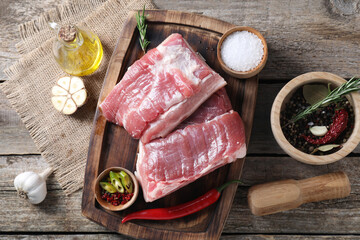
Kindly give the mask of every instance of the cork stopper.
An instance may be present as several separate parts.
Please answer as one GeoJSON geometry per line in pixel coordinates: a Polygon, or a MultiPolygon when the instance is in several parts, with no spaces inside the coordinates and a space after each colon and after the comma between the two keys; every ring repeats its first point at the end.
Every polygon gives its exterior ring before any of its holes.
{"type": "Polygon", "coordinates": [[[76,29],[74,25],[65,25],[67,26],[62,26],[59,30],[58,34],[60,39],[61,39],[66,42],[70,42],[74,41],[74,40],[76,36],[76,29]]]}

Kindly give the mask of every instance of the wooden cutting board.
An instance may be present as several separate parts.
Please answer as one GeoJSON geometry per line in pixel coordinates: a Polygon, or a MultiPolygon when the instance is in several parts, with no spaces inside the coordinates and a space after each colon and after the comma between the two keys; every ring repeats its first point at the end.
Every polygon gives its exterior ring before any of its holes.
{"type": "MultiPolygon", "coordinates": [[[[192,215],[173,220],[163,221],[136,220],[122,225],[121,220],[126,214],[143,209],[172,206],[189,201],[224,183],[228,180],[239,179],[245,159],[239,159],[235,162],[218,169],[170,195],[151,203],[145,203],[141,191],[135,204],[123,212],[111,212],[101,208],[95,199],[94,190],[96,177],[106,168],[116,166],[124,167],[132,171],[135,169],[138,140],[132,139],[128,133],[121,127],[106,121],[97,108],[95,116],[93,129],[90,142],[86,168],[82,202],[82,211],[83,215],[109,229],[132,237],[144,239],[215,239],[219,238],[230,210],[237,187],[233,185],[224,190],[218,202],[207,208],[192,215]]],[[[216,54],[217,43],[223,33],[235,25],[229,23],[196,14],[173,11],[159,10],[146,11],[148,24],[147,37],[151,42],[148,48],[154,48],[172,33],[179,33],[188,41],[192,48],[206,59],[207,64],[222,76],[228,83],[226,89],[234,109],[239,112],[244,122],[246,131],[246,142],[249,143],[255,107],[258,84],[258,77],[242,80],[231,77],[221,70],[216,54]]],[[[111,58],[98,103],[102,102],[115,85],[119,82],[129,66],[139,59],[143,54],[138,42],[139,35],[136,26],[135,12],[131,12],[123,28],[117,45],[111,58]]]]}

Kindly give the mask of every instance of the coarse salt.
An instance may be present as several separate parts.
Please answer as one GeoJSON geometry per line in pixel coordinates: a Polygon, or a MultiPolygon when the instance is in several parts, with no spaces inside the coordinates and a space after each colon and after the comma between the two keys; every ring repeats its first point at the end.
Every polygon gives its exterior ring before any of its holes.
{"type": "Polygon", "coordinates": [[[230,68],[236,71],[248,71],[253,69],[257,67],[261,61],[263,57],[264,53],[264,46],[258,36],[250,32],[246,31],[237,31],[227,36],[223,42],[221,48],[221,57],[224,63],[230,68]]]}

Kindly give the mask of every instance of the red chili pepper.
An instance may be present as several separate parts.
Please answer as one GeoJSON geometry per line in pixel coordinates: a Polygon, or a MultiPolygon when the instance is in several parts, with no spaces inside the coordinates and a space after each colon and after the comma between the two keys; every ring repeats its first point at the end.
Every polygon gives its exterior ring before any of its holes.
{"type": "Polygon", "coordinates": [[[224,189],[229,185],[233,183],[240,183],[240,180],[234,180],[229,182],[228,182],[221,186],[213,189],[201,196],[191,201],[175,206],[166,208],[162,208],[142,210],[137,212],[132,213],[126,216],[122,220],[122,224],[130,220],[136,219],[159,220],[167,220],[179,218],[192,214],[205,208],[216,202],[219,198],[223,189],[224,189]]]}
{"type": "Polygon", "coordinates": [[[102,200],[103,199],[115,206],[117,206],[121,204],[123,205],[127,203],[132,198],[133,194],[134,193],[118,193],[120,192],[112,193],[104,192],[102,196],[102,200]]]}
{"type": "Polygon", "coordinates": [[[319,139],[312,139],[311,137],[303,135],[302,137],[308,142],[315,145],[330,143],[336,140],[341,133],[345,130],[348,122],[348,114],[346,110],[344,110],[346,109],[336,110],[333,122],[330,127],[329,131],[325,134],[325,136],[319,139]]]}

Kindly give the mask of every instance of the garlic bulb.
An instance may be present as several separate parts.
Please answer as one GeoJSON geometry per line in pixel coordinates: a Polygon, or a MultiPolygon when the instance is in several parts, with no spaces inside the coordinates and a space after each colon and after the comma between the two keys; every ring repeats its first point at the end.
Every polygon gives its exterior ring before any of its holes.
{"type": "Polygon", "coordinates": [[[47,177],[53,172],[52,168],[48,168],[43,172],[39,174],[38,174],[34,172],[24,172],[16,176],[14,180],[14,185],[18,193],[19,197],[27,199],[30,203],[34,204],[38,204],[44,200],[46,196],[47,193],[46,182],[47,177]]]}
{"type": "Polygon", "coordinates": [[[64,114],[68,115],[72,114],[80,107],[84,104],[87,98],[87,93],[82,79],[78,77],[63,77],[58,80],[56,84],[52,89],[52,96],[51,100],[53,105],[55,109],[64,114]]]}

